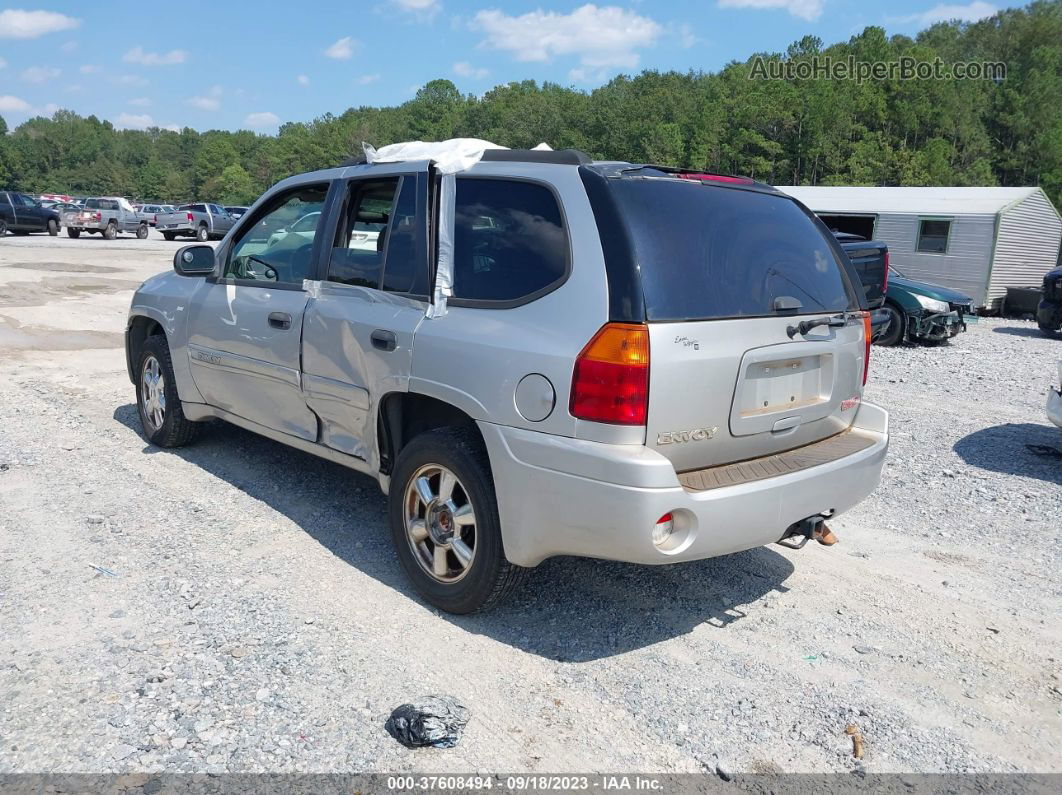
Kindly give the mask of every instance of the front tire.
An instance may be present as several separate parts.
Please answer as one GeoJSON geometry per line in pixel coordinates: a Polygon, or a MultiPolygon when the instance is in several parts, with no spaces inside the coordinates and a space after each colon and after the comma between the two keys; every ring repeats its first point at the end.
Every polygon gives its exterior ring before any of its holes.
{"type": "Polygon", "coordinates": [[[53,219],[49,219],[48,224],[47,231],[50,236],[57,236],[59,231],[59,224],[53,219]]]}
{"type": "Polygon", "coordinates": [[[529,569],[511,564],[504,555],[495,491],[486,450],[473,428],[441,428],[418,435],[401,451],[392,474],[389,498],[389,516],[395,550],[403,567],[418,593],[429,603],[447,612],[463,615],[494,606],[514,589],[529,569]]]}
{"type": "Polygon", "coordinates": [[[163,236],[166,241],[171,241],[175,240],[176,235],[172,232],[162,232],[163,236]]]}
{"type": "Polygon", "coordinates": [[[66,231],[68,236],[75,239],[79,237],[81,233],[81,230],[77,228],[67,227],[66,231]]]}
{"type": "Polygon", "coordinates": [[[209,237],[209,233],[207,228],[205,225],[201,225],[197,228],[195,237],[196,241],[200,243],[204,243],[208,241],[209,237]]]}
{"type": "Polygon", "coordinates": [[[173,448],[186,445],[194,439],[200,428],[200,424],[186,419],[177,391],[168,344],[163,336],[155,335],[146,339],[141,349],[137,365],[136,392],[138,410],[144,437],[151,443],[164,448],[173,448]]]}
{"type": "Polygon", "coordinates": [[[881,308],[888,313],[890,317],[889,322],[885,329],[874,343],[883,346],[891,346],[895,345],[901,341],[904,334],[905,318],[902,312],[896,307],[890,304],[886,304],[881,308]]]}

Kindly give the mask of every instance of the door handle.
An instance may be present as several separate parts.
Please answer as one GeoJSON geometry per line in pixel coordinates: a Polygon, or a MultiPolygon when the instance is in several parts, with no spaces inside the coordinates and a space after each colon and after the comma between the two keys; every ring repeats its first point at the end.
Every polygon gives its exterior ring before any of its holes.
{"type": "Polygon", "coordinates": [[[279,312],[271,312],[268,317],[268,322],[271,327],[283,330],[287,330],[290,329],[292,319],[290,314],[279,312]]]}
{"type": "Polygon", "coordinates": [[[376,329],[371,334],[371,340],[374,347],[384,351],[392,351],[396,349],[397,342],[395,333],[389,331],[380,329],[376,329]]]}

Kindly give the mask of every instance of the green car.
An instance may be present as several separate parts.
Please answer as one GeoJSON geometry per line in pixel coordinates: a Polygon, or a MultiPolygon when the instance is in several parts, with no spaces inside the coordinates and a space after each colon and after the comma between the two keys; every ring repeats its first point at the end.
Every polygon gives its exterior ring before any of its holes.
{"type": "Polygon", "coordinates": [[[893,345],[903,341],[917,341],[929,344],[940,344],[966,330],[966,317],[973,315],[973,298],[949,288],[908,278],[895,267],[890,267],[885,300],[882,310],[890,315],[889,323],[875,339],[876,344],[893,345]]]}

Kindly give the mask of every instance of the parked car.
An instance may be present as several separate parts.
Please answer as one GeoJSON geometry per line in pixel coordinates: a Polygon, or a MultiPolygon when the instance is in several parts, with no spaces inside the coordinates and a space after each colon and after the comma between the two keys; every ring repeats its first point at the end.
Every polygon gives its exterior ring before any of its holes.
{"type": "Polygon", "coordinates": [[[1041,298],[1037,307],[1036,317],[1039,328],[1046,336],[1056,336],[1062,333],[1062,266],[1048,272],[1044,277],[1041,298]]]}
{"type": "Polygon", "coordinates": [[[232,216],[234,220],[237,220],[243,216],[248,211],[249,207],[239,206],[227,206],[223,208],[232,216]]]}
{"type": "Polygon", "coordinates": [[[210,239],[218,239],[224,236],[232,227],[235,222],[231,215],[218,205],[209,203],[193,203],[179,206],[175,212],[158,215],[157,226],[167,240],[173,240],[178,236],[193,236],[198,242],[205,242],[210,239]]]}
{"type": "Polygon", "coordinates": [[[1047,402],[1047,415],[1050,421],[1057,426],[1062,427],[1062,359],[1058,363],[1058,387],[1049,387],[1047,402]]]}
{"type": "Polygon", "coordinates": [[[8,232],[18,235],[24,235],[34,232],[47,232],[53,236],[57,235],[61,222],[59,213],[49,208],[42,207],[38,201],[25,194],[12,191],[0,191],[0,238],[8,232]]]}
{"type": "Polygon", "coordinates": [[[866,297],[868,308],[877,309],[884,305],[889,276],[889,254],[887,245],[881,241],[868,240],[855,234],[833,231],[834,235],[849,258],[858,273],[866,297]]]}
{"type": "Polygon", "coordinates": [[[128,201],[121,197],[98,197],[87,199],[83,208],[76,210],[69,210],[63,214],[63,223],[70,238],[78,238],[82,232],[102,235],[105,239],[113,240],[122,232],[134,233],[138,239],[148,238],[149,231],[147,223],[141,219],[128,201]]]}
{"type": "Polygon", "coordinates": [[[779,541],[836,540],[824,523],[862,500],[877,487],[888,443],[886,411],[861,399],[870,359],[870,317],[850,263],[826,228],[798,201],[755,181],[620,163],[594,163],[577,151],[489,151],[455,179],[452,255],[435,262],[437,176],[423,160],[338,168],[292,177],[274,186],[219,246],[186,245],[174,256],[174,271],[149,278],[133,296],[126,334],[126,355],[144,434],[151,444],[171,448],[190,443],[208,418],[218,418],[375,477],[388,497],[391,532],[400,562],[422,598],[444,610],[463,614],[495,603],[517,583],[526,569],[559,554],[661,565],[722,555],[779,541]],[[271,245],[272,233],[317,212],[314,232],[295,248],[271,245]],[[350,246],[352,235],[381,225],[384,244],[368,249],[350,246]]]}
{"type": "Polygon", "coordinates": [[[154,204],[143,204],[137,208],[137,214],[140,219],[145,222],[151,227],[155,227],[157,222],[157,216],[174,212],[175,208],[170,205],[154,204]]]}
{"type": "Polygon", "coordinates": [[[953,289],[909,278],[894,266],[890,266],[890,274],[886,292],[886,298],[881,310],[889,315],[889,321],[875,337],[875,344],[892,345],[905,341],[940,344],[967,330],[966,318],[973,315],[973,298],[953,289]]]}

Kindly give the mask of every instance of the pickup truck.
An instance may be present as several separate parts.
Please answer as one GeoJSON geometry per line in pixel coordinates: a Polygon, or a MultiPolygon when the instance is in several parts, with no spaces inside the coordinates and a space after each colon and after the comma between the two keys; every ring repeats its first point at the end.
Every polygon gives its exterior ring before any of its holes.
{"type": "Polygon", "coordinates": [[[139,239],[147,239],[149,231],[147,223],[141,219],[130,203],[122,197],[99,197],[87,199],[82,209],[66,211],[63,216],[63,223],[70,238],[77,238],[84,232],[102,235],[105,239],[114,240],[120,232],[132,232],[139,239]]]}
{"type": "Polygon", "coordinates": [[[60,219],[59,213],[49,208],[42,207],[40,202],[27,195],[12,191],[0,191],[0,238],[9,231],[17,235],[24,235],[31,232],[46,231],[53,236],[58,234],[60,219]]]}
{"type": "Polygon", "coordinates": [[[156,228],[161,231],[166,240],[173,240],[178,236],[192,236],[199,242],[205,242],[210,239],[220,239],[233,227],[235,220],[227,211],[218,205],[209,203],[193,203],[179,206],[176,212],[157,215],[156,228]]]}
{"type": "MultiPolygon", "coordinates": [[[[867,497],[878,484],[888,444],[888,414],[864,399],[873,322],[851,264],[823,226],[796,199],[749,179],[626,163],[594,162],[578,151],[476,149],[478,140],[384,146],[367,162],[295,176],[271,188],[217,247],[193,243],[175,252],[173,271],[147,280],[131,299],[125,351],[144,436],[158,447],[179,447],[218,418],[375,478],[387,495],[394,550],[417,591],[432,605],[460,614],[491,606],[514,587],[524,571],[555,555],[580,555],[653,565],[698,560],[773,543],[836,542],[826,523],[867,497]],[[474,162],[456,175],[439,176],[430,162],[474,162]]],[[[279,469],[270,473],[278,485],[289,476],[279,469]]]]}

